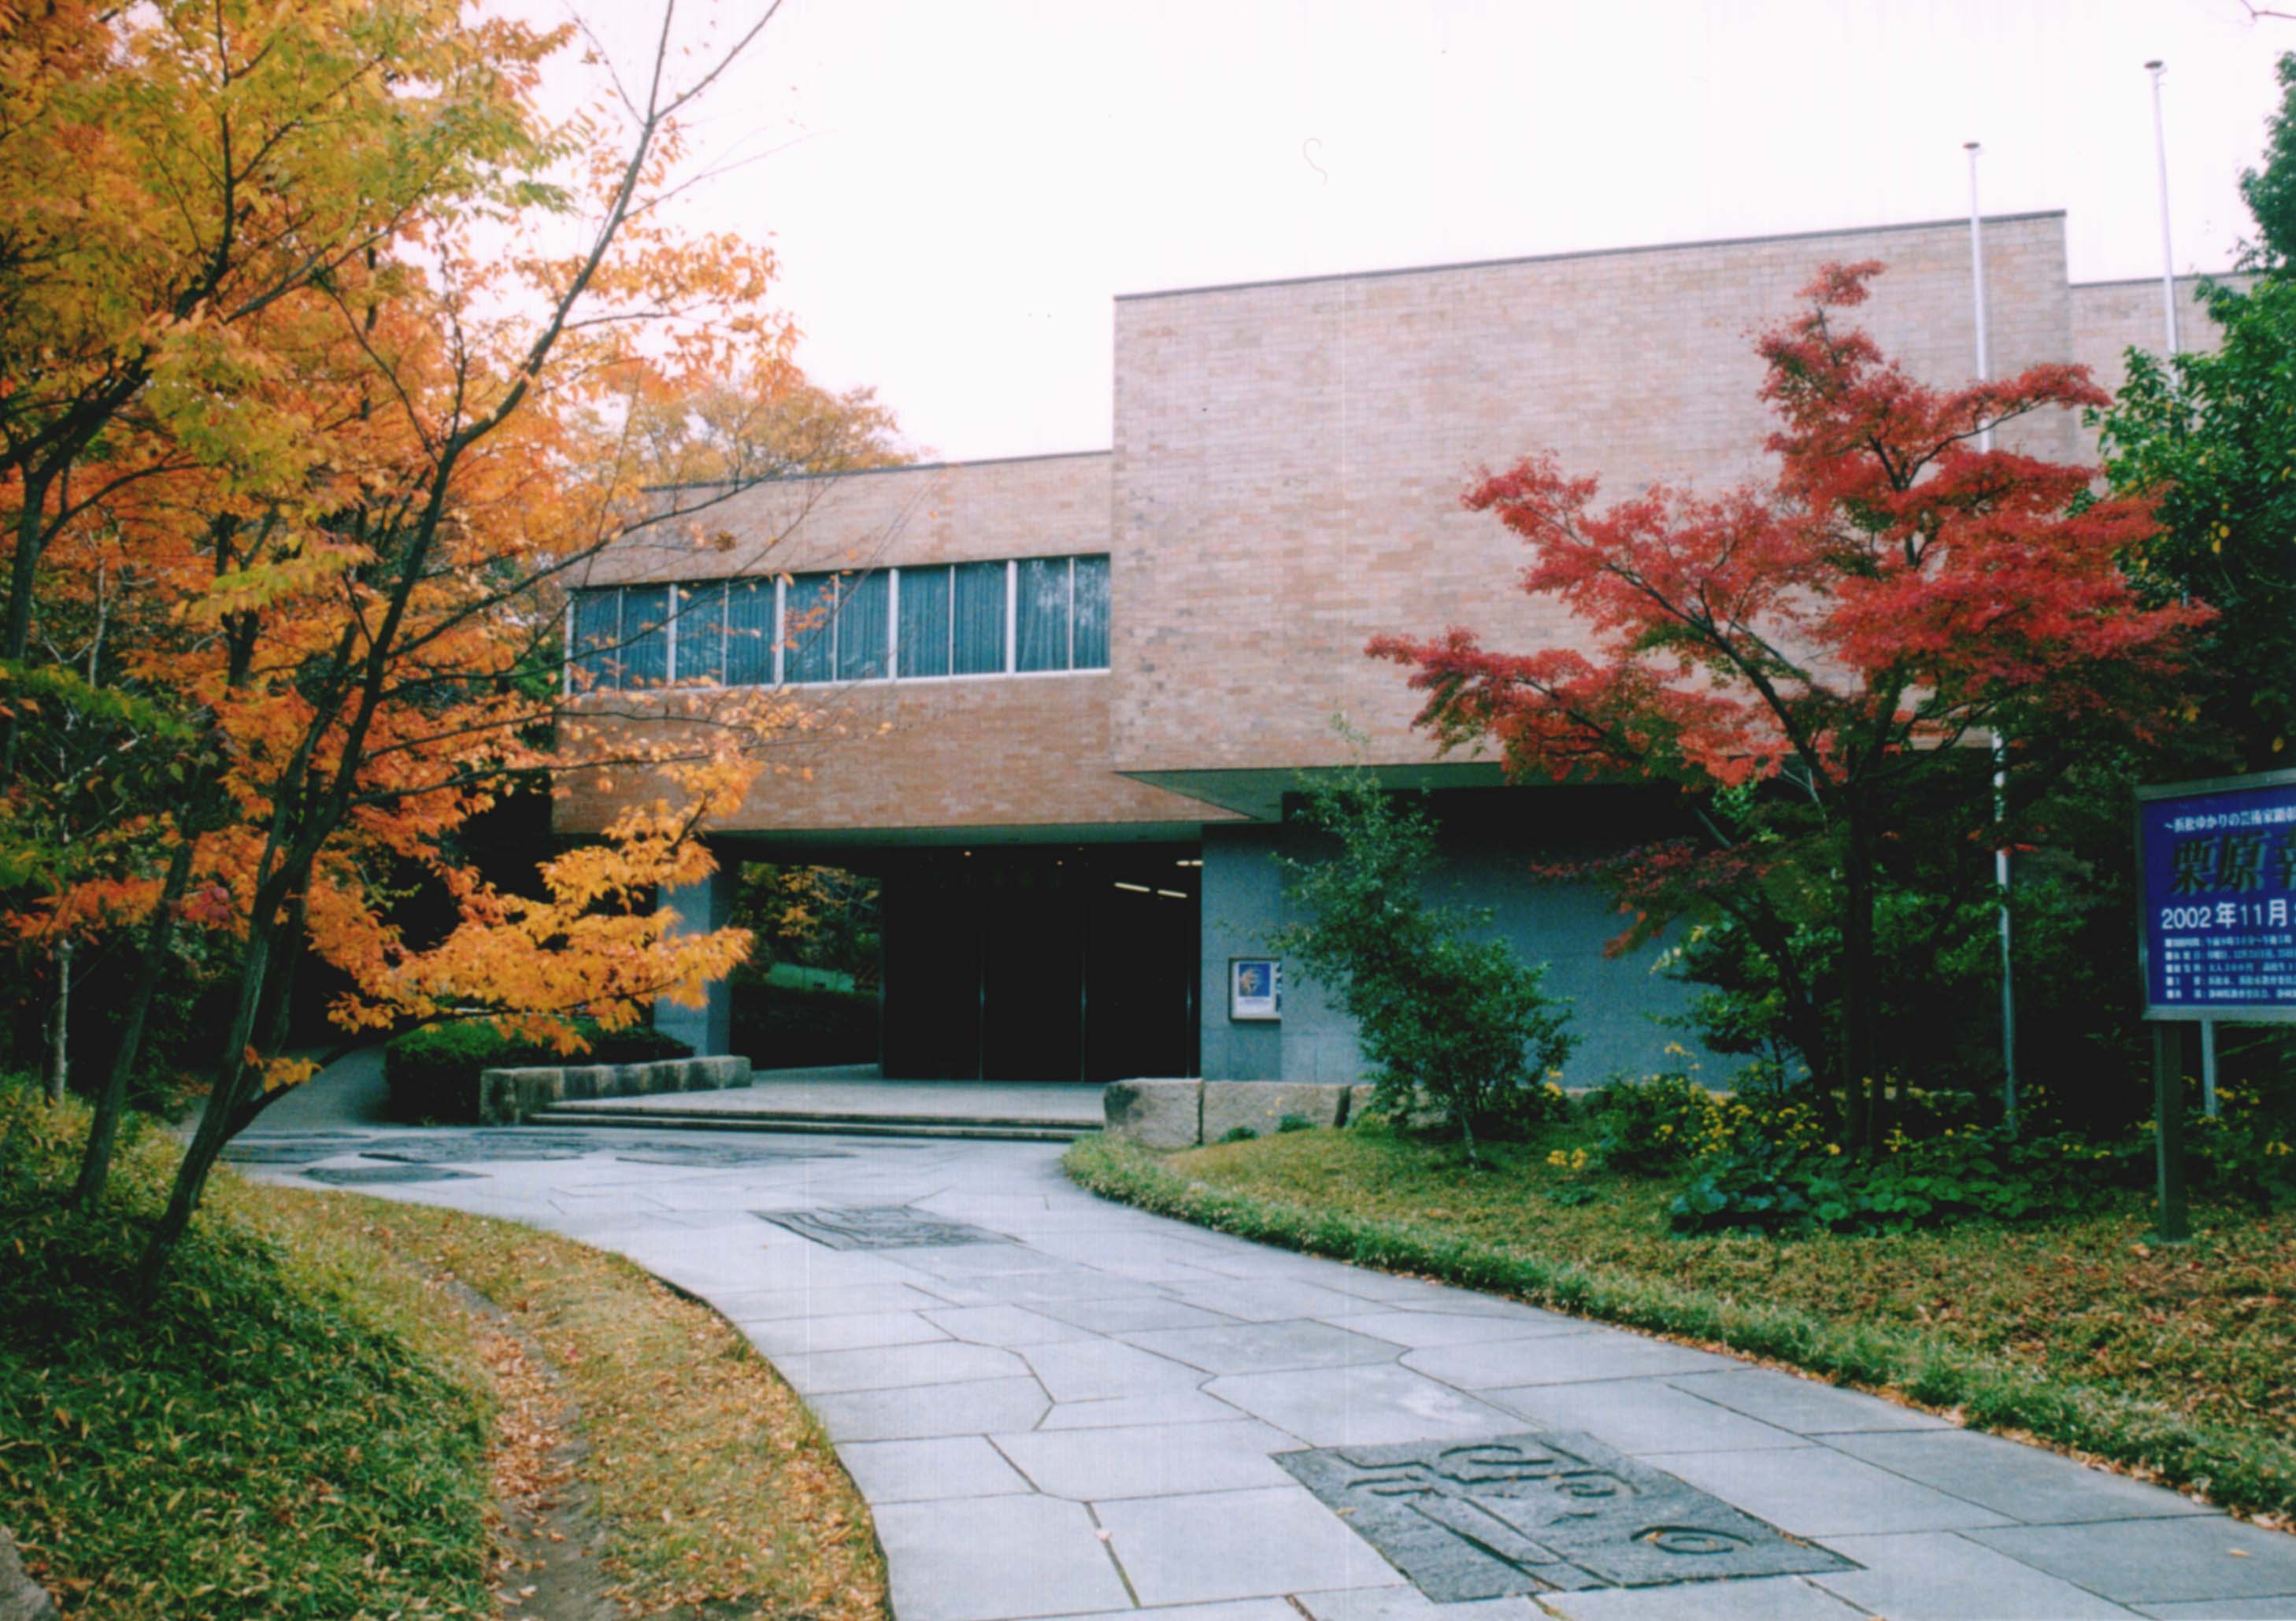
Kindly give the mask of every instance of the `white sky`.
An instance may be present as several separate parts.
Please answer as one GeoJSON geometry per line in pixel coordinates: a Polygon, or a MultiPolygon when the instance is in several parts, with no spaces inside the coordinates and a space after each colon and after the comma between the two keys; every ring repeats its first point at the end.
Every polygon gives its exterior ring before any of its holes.
{"type": "Polygon", "coordinates": [[[2296,23],[2251,20],[2240,0],[792,0],[696,123],[709,159],[755,157],[689,194],[693,223],[770,234],[784,264],[783,300],[807,332],[800,358],[828,386],[874,383],[918,450],[955,459],[1103,447],[1110,440],[1111,296],[1152,288],[1965,216],[1965,140],[1980,140],[1987,212],[2064,208],[2076,281],[2158,274],[2160,250],[2147,58],[2163,58],[2175,258],[2179,270],[2225,268],[2247,225],[2234,176],[2260,159],[2276,53],[2296,47],[2296,23]]]}

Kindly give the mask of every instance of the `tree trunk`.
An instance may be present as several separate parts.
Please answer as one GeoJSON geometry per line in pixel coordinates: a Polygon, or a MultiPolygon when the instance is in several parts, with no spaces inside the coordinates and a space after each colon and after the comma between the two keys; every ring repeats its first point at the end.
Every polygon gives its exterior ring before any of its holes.
{"type": "Polygon", "coordinates": [[[51,1104],[62,1104],[69,1090],[70,1038],[69,1023],[74,942],[68,938],[59,942],[53,954],[56,975],[55,991],[50,1011],[47,1047],[44,1065],[44,1081],[46,1098],[51,1104]]]}
{"type": "Polygon", "coordinates": [[[263,921],[250,925],[233,1021],[215,1068],[211,1088],[193,1140],[178,1168],[168,1206],[149,1239],[138,1265],[135,1285],[135,1298],[148,1301],[161,1273],[198,1206],[212,1167],[231,1135],[250,1072],[245,1055],[263,998],[274,939],[280,928],[277,894],[267,885],[258,889],[251,916],[263,921]]]}
{"type": "Polygon", "coordinates": [[[189,833],[179,827],[179,841],[172,853],[160,898],[150,919],[119,1047],[99,1100],[73,1198],[82,1209],[93,1209],[105,1188],[119,1121],[124,1114],[128,1081],[138,1060],[142,1038],[171,946],[177,906],[188,885],[194,847],[189,833]]]}
{"type": "MultiPolygon", "coordinates": [[[[0,618],[0,660],[16,664],[23,659],[28,650],[37,570],[45,542],[45,503],[52,474],[20,465],[22,481],[4,618],[0,618]]],[[[13,780],[20,735],[18,718],[12,711],[0,718],[0,785],[13,780]]]]}
{"type": "Polygon", "coordinates": [[[1878,1153],[1884,1129],[1885,1101],[1879,1064],[1874,950],[1874,848],[1870,810],[1860,795],[1850,798],[1846,812],[1841,960],[1843,988],[1843,1078],[1849,1103],[1849,1133],[1853,1151],[1868,1157],[1878,1153]]]}

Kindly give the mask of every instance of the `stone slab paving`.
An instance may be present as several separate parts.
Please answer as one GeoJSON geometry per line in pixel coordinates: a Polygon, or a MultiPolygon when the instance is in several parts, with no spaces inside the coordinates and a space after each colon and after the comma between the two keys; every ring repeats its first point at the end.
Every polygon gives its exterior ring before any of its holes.
{"type": "MultiPolygon", "coordinates": [[[[722,1310],[808,1396],[875,1513],[900,1621],[1484,1621],[1899,1617],[2296,1617],[2296,1539],[2241,1525],[2183,1497],[1857,1393],[1484,1296],[1276,1251],[1094,1199],[1061,1176],[1057,1144],[758,1136],[709,1157],[654,1153],[664,1134],[566,1133],[573,1158],[533,1158],[535,1134],[440,1133],[437,1155],[363,1159],[360,1145],[408,1138],[326,1122],[324,1136],[264,1134],[241,1168],[287,1183],[426,1159],[455,1180],[362,1183],[366,1191],[511,1217],[619,1251],[722,1310]],[[1710,1499],[1833,1556],[1802,1573],[1558,1590],[1439,1604],[1281,1461],[1284,1454],[1358,1448],[1371,1470],[1405,1449],[1450,1482],[1400,1487],[1408,1510],[1453,1528],[1479,1560],[1529,1565],[1521,1525],[1570,1540],[1545,1492],[1631,1501],[1653,1470],[1682,1485],[1647,1498],[1693,1520],[1710,1499]],[[1506,1437],[1517,1459],[1542,1436],[1591,1438],[1583,1454],[1627,1460],[1553,1481],[1526,1466],[1496,1485],[1488,1468],[1506,1437]],[[807,1234],[838,1240],[859,1230],[924,1242],[849,1248],[807,1234]]],[[[1653,1544],[1695,1569],[1700,1536],[1652,1527],[1653,1544]]]]}

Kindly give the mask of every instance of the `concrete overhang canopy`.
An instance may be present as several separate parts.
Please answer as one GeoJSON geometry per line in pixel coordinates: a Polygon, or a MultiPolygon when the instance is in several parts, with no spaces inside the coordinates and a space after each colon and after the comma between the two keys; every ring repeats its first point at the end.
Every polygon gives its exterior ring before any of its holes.
{"type": "MultiPolygon", "coordinates": [[[[1259,822],[1280,822],[1284,795],[1300,792],[1305,779],[1338,767],[1250,768],[1129,771],[1119,774],[1259,822]]],[[[1364,767],[1384,789],[1394,791],[1499,787],[1505,784],[1505,774],[1496,761],[1370,765],[1364,767]]]]}

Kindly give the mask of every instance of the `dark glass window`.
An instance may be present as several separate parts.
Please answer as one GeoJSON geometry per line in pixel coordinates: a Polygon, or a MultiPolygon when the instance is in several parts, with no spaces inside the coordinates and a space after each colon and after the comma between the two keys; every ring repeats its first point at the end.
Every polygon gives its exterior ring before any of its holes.
{"type": "Polygon", "coordinates": [[[1105,668],[1109,667],[1110,560],[1107,556],[1080,556],[1074,561],[1074,602],[1073,667],[1079,669],[1105,668]]]}
{"type": "Polygon", "coordinates": [[[631,689],[660,686],[667,681],[668,673],[668,639],[669,587],[665,585],[625,587],[622,594],[622,686],[631,689]]]}
{"type": "Polygon", "coordinates": [[[1058,671],[1070,667],[1071,561],[1067,558],[1021,560],[1017,568],[1016,669],[1022,672],[1058,671]]]}
{"type": "Polygon", "coordinates": [[[834,679],[836,577],[829,573],[793,576],[786,589],[783,629],[784,680],[790,684],[824,683],[834,679]]]}
{"type": "Polygon", "coordinates": [[[844,681],[882,679],[888,671],[890,576],[882,571],[840,577],[835,621],[838,679],[844,681]]]}
{"type": "Polygon", "coordinates": [[[1003,562],[958,564],[954,569],[954,642],[950,674],[974,675],[1005,671],[1005,594],[1007,566],[1003,562]]]}
{"type": "Polygon", "coordinates": [[[615,588],[577,590],[574,594],[574,650],[580,674],[573,684],[577,691],[604,689],[618,684],[614,661],[619,636],[620,592],[615,588]]]}
{"type": "Polygon", "coordinates": [[[862,573],[813,573],[791,577],[777,591],[774,579],[709,580],[678,585],[572,589],[572,683],[578,690],[641,688],[673,682],[755,685],[879,680],[892,673],[916,678],[1109,667],[1111,559],[1095,555],[968,563],[862,573]]]}
{"type": "Polygon", "coordinates": [[[726,602],[725,680],[727,685],[769,686],[775,682],[774,662],[775,583],[773,579],[743,578],[728,582],[726,602]]]}
{"type": "Polygon", "coordinates": [[[726,582],[712,581],[677,587],[674,678],[680,683],[719,684],[724,680],[726,582]]]}
{"type": "Polygon", "coordinates": [[[920,569],[901,569],[898,572],[898,622],[897,640],[898,675],[904,677],[942,677],[949,673],[951,629],[950,609],[950,572],[946,567],[920,569]]]}

